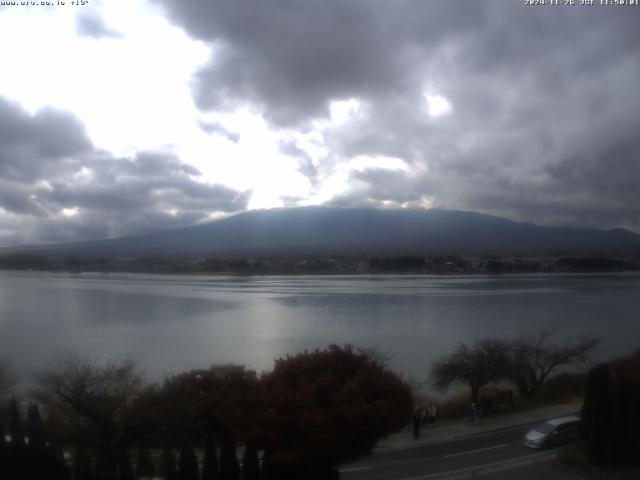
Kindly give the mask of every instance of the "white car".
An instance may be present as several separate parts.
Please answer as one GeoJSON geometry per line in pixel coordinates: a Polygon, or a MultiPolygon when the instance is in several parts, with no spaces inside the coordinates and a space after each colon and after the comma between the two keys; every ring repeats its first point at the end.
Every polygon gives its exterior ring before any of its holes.
{"type": "Polygon", "coordinates": [[[525,434],[523,441],[524,445],[533,448],[541,448],[552,445],[557,445],[563,443],[569,442],[578,438],[578,433],[580,418],[574,415],[548,420],[536,426],[525,434]]]}

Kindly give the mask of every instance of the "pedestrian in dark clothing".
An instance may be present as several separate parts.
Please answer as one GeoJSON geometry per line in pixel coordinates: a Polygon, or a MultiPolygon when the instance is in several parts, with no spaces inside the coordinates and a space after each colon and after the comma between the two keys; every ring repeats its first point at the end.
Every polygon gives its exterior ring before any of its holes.
{"type": "Polygon", "coordinates": [[[421,411],[417,406],[414,410],[413,415],[413,430],[414,440],[418,440],[420,436],[422,419],[421,411]]]}
{"type": "Polygon", "coordinates": [[[474,423],[478,420],[480,415],[477,406],[475,402],[474,401],[471,405],[471,409],[470,414],[468,418],[469,423],[474,423]]]}

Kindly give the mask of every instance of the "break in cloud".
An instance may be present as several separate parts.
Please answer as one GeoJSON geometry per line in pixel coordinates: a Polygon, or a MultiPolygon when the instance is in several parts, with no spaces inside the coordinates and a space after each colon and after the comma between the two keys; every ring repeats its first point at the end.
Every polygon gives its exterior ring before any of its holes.
{"type": "Polygon", "coordinates": [[[301,171],[315,183],[324,166],[347,161],[359,155],[396,157],[407,163],[408,172],[356,171],[350,176],[349,190],[330,200],[341,204],[419,204],[424,199],[436,206],[480,210],[538,222],[640,227],[639,151],[640,99],[635,84],[640,75],[640,54],[638,50],[640,8],[587,6],[537,8],[500,0],[444,2],[364,0],[356,1],[319,0],[302,2],[155,0],[165,7],[170,19],[195,38],[208,42],[214,50],[209,63],[197,73],[192,93],[202,110],[230,109],[247,103],[257,107],[274,127],[307,131],[317,119],[329,116],[331,101],[357,99],[367,114],[321,132],[329,153],[312,164],[300,153],[301,171]],[[450,113],[431,117],[425,95],[444,98],[451,108],[450,113]]]}
{"type": "MultiPolygon", "coordinates": [[[[640,135],[640,99],[636,85],[640,75],[640,7],[570,6],[525,6],[521,1],[321,0],[264,2],[259,0],[112,0],[95,9],[81,9],[71,25],[79,39],[87,39],[97,59],[117,63],[99,72],[112,72],[114,81],[66,109],[24,110],[15,91],[16,103],[0,102],[0,244],[96,238],[185,225],[246,208],[318,204],[384,207],[436,207],[479,211],[537,223],[640,229],[640,135]],[[82,109],[91,99],[109,96],[115,101],[96,103],[103,113],[114,103],[123,115],[94,115],[82,109]],[[136,4],[143,16],[115,14],[106,8],[136,4]],[[191,71],[187,59],[200,57],[187,49],[190,41],[206,54],[191,71]],[[135,128],[148,118],[150,127],[136,144],[135,128]],[[112,137],[128,147],[129,155],[107,144],[112,137]],[[168,91],[173,82],[181,82],[185,96],[168,91]],[[171,139],[150,149],[159,131],[171,139]],[[126,135],[117,137],[121,124],[128,125],[126,135]],[[135,57],[119,65],[130,51],[135,57]]],[[[97,76],[78,83],[84,86],[100,81],[97,76]]],[[[81,64],[73,74],[85,79],[81,64]]]]}
{"type": "Polygon", "coordinates": [[[81,122],[70,114],[53,110],[44,110],[31,115],[16,105],[0,99],[0,215],[2,219],[0,242],[8,244],[26,242],[35,239],[45,242],[58,242],[119,236],[190,225],[208,219],[211,213],[237,211],[246,208],[248,193],[237,191],[225,186],[205,183],[199,180],[200,172],[169,154],[153,152],[139,152],[131,158],[117,158],[107,152],[96,150],[86,136],[81,122]]]}

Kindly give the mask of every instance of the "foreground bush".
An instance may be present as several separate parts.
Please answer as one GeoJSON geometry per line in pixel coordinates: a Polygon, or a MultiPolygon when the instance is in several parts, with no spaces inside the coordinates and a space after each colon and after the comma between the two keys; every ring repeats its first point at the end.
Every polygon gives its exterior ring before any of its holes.
{"type": "Polygon", "coordinates": [[[331,468],[369,454],[379,440],[402,428],[411,414],[412,402],[410,389],[400,378],[366,354],[357,352],[352,348],[332,345],[329,349],[303,353],[278,360],[273,371],[261,379],[262,394],[266,409],[264,447],[268,472],[278,472],[278,478],[330,478],[335,475],[331,468]]]}

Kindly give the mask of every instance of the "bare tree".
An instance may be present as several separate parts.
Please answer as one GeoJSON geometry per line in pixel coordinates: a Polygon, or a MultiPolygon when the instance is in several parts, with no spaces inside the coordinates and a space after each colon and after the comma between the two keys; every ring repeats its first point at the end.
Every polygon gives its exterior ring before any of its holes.
{"type": "Polygon", "coordinates": [[[15,384],[16,380],[10,368],[9,363],[5,360],[0,360],[0,398],[6,393],[10,391],[15,384]]]}
{"type": "Polygon", "coordinates": [[[389,367],[391,363],[395,356],[395,354],[389,351],[384,349],[379,345],[373,345],[366,347],[360,347],[356,349],[356,352],[364,355],[384,367],[389,367]]]}
{"type": "Polygon", "coordinates": [[[554,344],[551,340],[556,332],[551,329],[535,335],[529,335],[521,337],[511,342],[511,360],[508,378],[517,386],[521,395],[527,398],[533,397],[538,391],[552,372],[560,366],[578,365],[585,362],[594,348],[598,345],[599,339],[589,336],[585,336],[572,341],[566,340],[559,344],[554,344]]]}
{"type": "Polygon", "coordinates": [[[36,375],[38,386],[34,391],[36,398],[45,404],[60,410],[79,415],[92,422],[103,423],[105,418],[117,418],[140,390],[143,384],[142,377],[134,362],[127,360],[118,360],[100,364],[96,360],[74,354],[66,354],[57,358],[50,368],[36,375]]]}
{"type": "Polygon", "coordinates": [[[134,433],[130,423],[131,418],[130,411],[133,403],[143,387],[142,375],[135,364],[128,360],[119,360],[107,362],[102,364],[93,359],[75,354],[67,354],[57,358],[50,368],[36,375],[37,386],[32,393],[37,400],[65,416],[67,420],[77,427],[84,437],[84,441],[93,441],[100,452],[108,462],[108,467],[113,467],[120,453],[132,439],[134,433]]]}
{"type": "Polygon", "coordinates": [[[431,370],[431,378],[437,388],[444,389],[455,383],[462,383],[470,386],[473,402],[477,402],[480,389],[483,385],[501,380],[507,376],[509,360],[509,346],[506,342],[490,338],[477,341],[470,347],[463,343],[451,354],[436,361],[431,370]]]}

